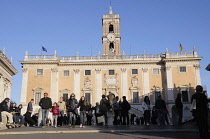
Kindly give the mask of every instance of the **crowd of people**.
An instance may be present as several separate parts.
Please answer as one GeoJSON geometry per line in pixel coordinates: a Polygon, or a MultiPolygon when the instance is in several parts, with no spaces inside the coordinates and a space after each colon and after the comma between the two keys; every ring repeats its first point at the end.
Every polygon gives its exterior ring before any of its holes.
{"type": "MultiPolygon", "coordinates": [[[[163,125],[170,124],[168,111],[165,102],[160,95],[153,106],[148,96],[145,96],[143,101],[142,106],[144,113],[142,118],[138,116],[133,113],[129,114],[131,107],[127,100],[126,101],[126,96],[123,96],[121,101],[118,96],[116,96],[112,93],[110,91],[108,96],[102,94],[102,99],[93,106],[88,102],[83,95],[78,102],[73,92],[67,102],[63,101],[63,99],[61,96],[59,101],[52,103],[52,99],[48,97],[48,93],[44,93],[44,97],[40,100],[39,104],[40,108],[38,113],[33,114],[34,110],[33,108],[34,98],[28,104],[26,113],[23,115],[21,114],[22,104],[18,105],[18,107],[16,103],[10,103],[10,99],[6,98],[1,102],[0,107],[0,124],[2,124],[2,118],[1,113],[7,116],[8,121],[7,125],[18,124],[21,126],[40,126],[44,129],[48,125],[55,127],[55,128],[59,126],[70,125],[71,128],[75,128],[76,123],[82,128],[84,128],[84,125],[98,125],[103,124],[108,127],[108,114],[113,115],[113,121],[111,121],[113,125],[132,125],[136,122],[137,125],[142,124],[148,125],[153,124],[163,125]]],[[[208,130],[208,100],[206,96],[203,92],[203,87],[198,85],[196,88],[196,93],[192,97],[192,113],[196,120],[201,136],[207,136],[208,130]]],[[[180,93],[178,93],[174,104],[176,114],[178,118],[178,124],[181,125],[182,124],[183,110],[183,106],[180,93]]]]}

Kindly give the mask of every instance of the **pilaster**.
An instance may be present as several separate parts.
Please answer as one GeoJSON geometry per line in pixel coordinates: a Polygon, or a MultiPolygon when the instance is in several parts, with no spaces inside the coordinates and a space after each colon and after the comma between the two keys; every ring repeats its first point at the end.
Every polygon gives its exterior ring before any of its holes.
{"type": "Polygon", "coordinates": [[[127,72],[126,68],[121,68],[121,79],[122,89],[121,87],[122,95],[121,93],[122,96],[120,97],[124,96],[128,96],[128,81],[127,72]]]}
{"type": "Polygon", "coordinates": [[[143,95],[145,95],[149,93],[150,93],[149,82],[149,75],[148,68],[142,68],[143,74],[142,78],[144,79],[142,79],[143,83],[143,95]]]}
{"type": "Polygon", "coordinates": [[[50,96],[52,100],[52,102],[57,102],[58,100],[58,72],[57,68],[52,68],[51,71],[51,81],[50,92],[50,96]]]}
{"type": "Polygon", "coordinates": [[[195,81],[196,85],[201,85],[200,71],[200,65],[199,64],[195,64],[194,66],[193,64],[195,71],[195,81]]]}
{"type": "Polygon", "coordinates": [[[28,82],[28,69],[26,68],[22,68],[22,73],[23,71],[22,78],[22,83],[21,98],[20,103],[23,104],[27,104],[26,100],[27,96],[27,92],[28,82]]]}
{"type": "Polygon", "coordinates": [[[80,69],[74,69],[74,92],[72,93],[75,93],[76,97],[76,99],[80,99],[80,89],[81,91],[80,86],[80,69]]]}
{"type": "Polygon", "coordinates": [[[166,83],[167,81],[166,86],[166,92],[167,90],[166,95],[167,98],[166,99],[168,103],[174,103],[174,93],[173,89],[174,91],[173,87],[174,89],[173,82],[172,74],[172,70],[171,66],[166,66],[166,83]]]}
{"type": "Polygon", "coordinates": [[[96,73],[96,79],[95,77],[96,83],[96,89],[95,98],[95,102],[100,102],[102,94],[102,76],[101,69],[95,69],[96,73]]]}

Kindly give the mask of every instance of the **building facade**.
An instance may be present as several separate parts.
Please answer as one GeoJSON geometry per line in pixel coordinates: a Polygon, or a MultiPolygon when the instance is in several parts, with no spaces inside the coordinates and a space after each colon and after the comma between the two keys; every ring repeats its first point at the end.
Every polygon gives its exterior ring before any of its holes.
{"type": "Polygon", "coordinates": [[[0,51],[0,102],[4,100],[4,98],[10,98],[11,94],[12,80],[12,76],[13,76],[18,73],[16,69],[13,66],[11,60],[8,59],[4,53],[4,51],[0,51]]]}
{"type": "Polygon", "coordinates": [[[56,55],[56,51],[53,55],[29,55],[27,51],[23,61],[20,61],[23,67],[22,85],[21,98],[20,102],[26,106],[30,99],[34,98],[36,110],[38,110],[38,103],[44,92],[47,92],[54,102],[58,101],[61,95],[66,101],[71,93],[75,93],[78,100],[81,96],[85,96],[88,101],[93,105],[101,99],[102,94],[106,94],[110,91],[121,98],[125,95],[134,108],[141,110],[141,104],[143,101],[144,96],[149,96],[152,104],[155,104],[158,95],[162,95],[167,104],[169,112],[171,113],[171,108],[176,98],[177,93],[182,93],[182,100],[184,104],[184,115],[188,120],[191,116],[189,111],[190,107],[190,99],[194,91],[196,85],[201,84],[200,73],[200,67],[199,62],[202,58],[198,56],[196,50],[191,51],[171,52],[165,51],[167,52],[159,54],[129,55],[120,54],[120,44],[121,40],[120,31],[120,15],[112,13],[112,8],[110,8],[109,14],[103,16],[102,20],[103,30],[102,40],[103,48],[103,54],[94,56],[70,56],[64,57],[56,55]]]}

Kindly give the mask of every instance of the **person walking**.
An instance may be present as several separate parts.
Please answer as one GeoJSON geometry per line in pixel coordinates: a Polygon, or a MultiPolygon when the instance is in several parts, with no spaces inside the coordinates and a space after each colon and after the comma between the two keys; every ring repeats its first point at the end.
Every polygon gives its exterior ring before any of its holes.
{"type": "Polygon", "coordinates": [[[158,111],[158,115],[159,125],[165,125],[165,116],[166,104],[164,100],[162,99],[161,95],[159,95],[157,101],[156,100],[155,106],[158,111]]]}
{"type": "Polygon", "coordinates": [[[175,104],[178,115],[179,126],[180,125],[182,124],[183,110],[183,104],[181,100],[181,93],[179,93],[178,92],[177,97],[175,101],[175,104]]]}
{"type": "Polygon", "coordinates": [[[75,100],[75,95],[73,92],[70,96],[70,99],[68,99],[67,104],[66,108],[67,106],[68,109],[69,115],[70,121],[69,119],[71,126],[72,124],[72,128],[75,128],[76,118],[76,117],[78,114],[77,108],[78,102],[76,98],[75,100]]]}
{"type": "Polygon", "coordinates": [[[144,115],[145,125],[149,125],[150,123],[151,113],[152,105],[150,101],[148,96],[145,96],[144,98],[144,102],[142,103],[142,107],[144,111],[144,115]]]}
{"type": "Polygon", "coordinates": [[[42,128],[45,128],[46,124],[46,120],[47,120],[50,108],[52,108],[52,103],[51,98],[48,97],[48,93],[44,93],[44,97],[40,100],[39,105],[42,109],[42,121],[43,125],[42,128]]]}
{"type": "Polygon", "coordinates": [[[87,101],[84,96],[82,96],[79,101],[78,105],[78,109],[80,106],[79,112],[80,110],[80,128],[84,128],[86,114],[87,112],[87,101]]]}
{"type": "Polygon", "coordinates": [[[103,114],[104,117],[105,125],[108,126],[108,118],[107,113],[109,109],[110,105],[110,101],[109,103],[108,98],[107,100],[105,95],[102,95],[102,98],[100,102],[99,110],[102,116],[103,114]]]}
{"type": "Polygon", "coordinates": [[[27,113],[28,111],[31,115],[33,111],[33,107],[34,99],[30,99],[32,100],[28,103],[27,108],[27,113]]]}
{"type": "Polygon", "coordinates": [[[208,126],[208,101],[207,97],[203,92],[203,87],[201,85],[197,85],[196,88],[196,93],[192,96],[192,100],[195,100],[196,104],[196,119],[199,130],[200,136],[203,139],[209,139],[208,126]]]}
{"type": "Polygon", "coordinates": [[[119,109],[120,111],[119,101],[118,103],[119,98],[120,97],[116,96],[113,102],[114,114],[114,125],[118,125],[119,109]]]}
{"type": "Polygon", "coordinates": [[[120,102],[121,108],[121,112],[123,119],[123,125],[127,125],[125,124],[129,125],[129,114],[128,113],[131,108],[131,107],[127,100],[126,101],[126,96],[124,96],[122,97],[123,101],[124,102],[120,102]],[[126,122],[127,119],[127,124],[126,122]]]}
{"type": "Polygon", "coordinates": [[[56,103],[58,104],[61,117],[61,125],[64,125],[64,113],[66,110],[66,103],[67,102],[63,101],[63,97],[60,97],[60,100],[56,103]]]}
{"type": "Polygon", "coordinates": [[[53,127],[57,128],[57,122],[58,116],[60,113],[58,104],[55,102],[54,103],[51,110],[52,112],[52,125],[50,126],[55,126],[53,127]]]}

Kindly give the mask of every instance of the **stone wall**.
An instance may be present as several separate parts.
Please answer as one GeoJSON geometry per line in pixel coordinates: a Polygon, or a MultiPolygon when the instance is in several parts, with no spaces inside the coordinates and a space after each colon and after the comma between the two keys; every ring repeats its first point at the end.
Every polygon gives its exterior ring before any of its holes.
{"type": "Polygon", "coordinates": [[[0,124],[0,130],[2,130],[7,129],[6,125],[7,121],[7,119],[6,115],[2,114],[2,120],[3,124],[0,124]]]}

